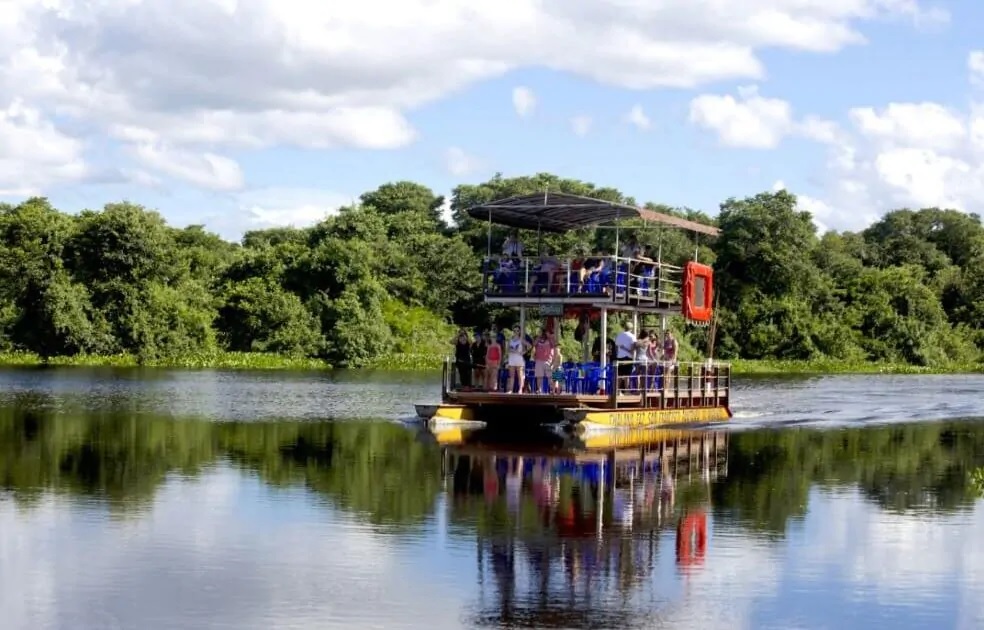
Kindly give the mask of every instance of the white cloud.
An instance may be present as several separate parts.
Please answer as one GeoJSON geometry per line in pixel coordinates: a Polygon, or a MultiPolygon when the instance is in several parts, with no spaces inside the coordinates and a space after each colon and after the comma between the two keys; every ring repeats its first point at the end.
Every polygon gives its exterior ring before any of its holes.
{"type": "Polygon", "coordinates": [[[976,84],[980,85],[984,85],[984,50],[976,50],[968,54],[968,69],[971,75],[971,81],[976,84]]]}
{"type": "Polygon", "coordinates": [[[586,136],[590,132],[593,122],[591,117],[586,115],[577,115],[570,119],[571,128],[575,135],[582,137],[586,136]]]}
{"type": "MultiPolygon", "coordinates": [[[[799,193],[795,193],[797,201],[797,207],[799,210],[809,212],[819,233],[824,233],[830,229],[827,222],[834,213],[834,209],[828,204],[820,199],[799,193]]],[[[782,180],[777,180],[773,186],[772,191],[788,190],[785,184],[782,180]]]]}
{"type": "Polygon", "coordinates": [[[533,91],[528,87],[518,86],[513,89],[512,94],[512,103],[517,115],[523,118],[529,118],[533,113],[537,103],[536,97],[533,91]]]}
{"type": "Polygon", "coordinates": [[[858,229],[875,220],[887,210],[902,207],[943,207],[969,211],[984,205],[984,103],[974,103],[967,112],[935,102],[889,103],[883,107],[856,107],[846,113],[852,127],[844,128],[835,122],[813,116],[796,117],[789,103],[778,99],[762,97],[755,88],[742,88],[737,96],[704,94],[691,101],[690,120],[697,125],[715,132],[722,145],[758,149],[775,149],[785,137],[793,136],[810,139],[827,146],[829,156],[825,171],[813,179],[823,180],[823,200],[801,197],[800,205],[813,213],[820,229],[858,229]]]}
{"type": "Polygon", "coordinates": [[[209,152],[197,152],[172,148],[156,144],[144,143],[133,146],[132,153],[136,159],[149,168],[200,187],[220,191],[232,191],[240,189],[244,184],[244,175],[238,163],[231,159],[209,152]]]}
{"type": "Polygon", "coordinates": [[[318,223],[342,207],[353,203],[353,196],[330,191],[316,189],[264,188],[244,192],[237,195],[238,206],[244,214],[248,229],[255,229],[279,226],[307,227],[318,223]]]}
{"type": "Polygon", "coordinates": [[[921,103],[892,103],[880,111],[870,108],[854,108],[848,114],[860,133],[877,143],[890,146],[901,146],[935,150],[953,150],[966,139],[966,125],[959,115],[937,103],[925,102],[921,103]]]}
{"type": "Polygon", "coordinates": [[[650,119],[645,112],[641,105],[635,104],[625,116],[625,121],[641,130],[646,130],[650,129],[652,125],[650,119]]]}
{"type": "Polygon", "coordinates": [[[969,211],[984,205],[984,120],[979,106],[973,105],[969,112],[960,112],[936,103],[891,103],[881,109],[857,108],[848,112],[856,133],[846,135],[839,144],[831,145],[827,176],[829,197],[834,207],[855,209],[850,212],[837,213],[838,228],[859,228],[886,210],[901,207],[941,207],[969,211]],[[863,207],[869,212],[858,212],[863,207]]]}
{"type": "MultiPolygon", "coordinates": [[[[66,123],[100,146],[107,135],[129,148],[113,159],[141,158],[150,180],[163,175],[181,177],[195,185],[223,189],[237,188],[241,174],[227,156],[230,149],[260,149],[285,145],[311,149],[354,147],[382,150],[406,146],[418,137],[407,117],[409,111],[479,82],[522,68],[545,68],[624,88],[697,87],[716,80],[761,80],[765,72],[758,55],[763,48],[826,52],[865,43],[859,28],[868,21],[900,17],[918,24],[944,16],[918,0],[750,0],[735,4],[709,0],[621,1],[600,3],[575,3],[559,0],[454,1],[409,0],[397,4],[384,0],[318,6],[298,0],[177,0],[165,3],[146,0],[6,0],[0,9],[0,109],[9,107],[15,98],[38,116],[32,127],[44,141],[30,143],[40,151],[63,151],[65,157],[54,162],[22,156],[24,164],[4,173],[0,189],[42,189],[54,182],[80,179],[84,171],[82,140],[69,138],[51,122],[66,123]],[[193,164],[200,164],[206,172],[195,175],[193,164]]],[[[776,133],[766,115],[782,117],[782,103],[764,99],[751,121],[764,125],[752,143],[769,144],[776,133]]],[[[533,115],[537,98],[528,87],[517,87],[512,98],[520,116],[533,115]]],[[[136,169],[136,164],[113,164],[117,171],[136,169]]],[[[733,127],[727,137],[747,143],[733,127]]]]}
{"type": "Polygon", "coordinates": [[[698,96],[691,101],[689,119],[693,123],[716,132],[721,143],[727,146],[757,149],[771,149],[777,147],[784,136],[792,130],[794,126],[791,106],[788,102],[778,99],[761,97],[755,87],[739,88],[739,99],[729,95],[717,95],[707,94],[698,96]]]}
{"type": "Polygon", "coordinates": [[[458,147],[451,147],[445,153],[445,165],[448,172],[455,176],[462,176],[470,174],[481,168],[482,164],[478,158],[470,155],[462,149],[458,147]]]}
{"type": "Polygon", "coordinates": [[[50,120],[45,119],[40,111],[16,100],[4,109],[0,109],[0,197],[23,197],[42,193],[48,185],[79,180],[87,174],[83,153],[83,144],[77,139],[68,136],[59,131],[50,120]]]}

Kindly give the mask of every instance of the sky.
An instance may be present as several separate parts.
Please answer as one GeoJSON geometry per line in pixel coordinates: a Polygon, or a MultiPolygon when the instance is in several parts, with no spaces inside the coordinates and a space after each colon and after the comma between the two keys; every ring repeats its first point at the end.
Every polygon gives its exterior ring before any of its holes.
{"type": "Polygon", "coordinates": [[[984,205],[984,0],[362,0],[358,2],[279,0],[5,0],[0,3],[0,201],[17,202],[34,195],[47,196],[59,209],[73,212],[125,199],[158,210],[173,225],[201,224],[233,240],[247,230],[282,225],[307,226],[385,182],[407,179],[422,183],[445,195],[460,184],[545,171],[617,188],[637,199],[716,212],[721,201],[783,187],[794,193],[821,229],[858,230],[893,208],[941,206],[979,213],[984,205]]]}

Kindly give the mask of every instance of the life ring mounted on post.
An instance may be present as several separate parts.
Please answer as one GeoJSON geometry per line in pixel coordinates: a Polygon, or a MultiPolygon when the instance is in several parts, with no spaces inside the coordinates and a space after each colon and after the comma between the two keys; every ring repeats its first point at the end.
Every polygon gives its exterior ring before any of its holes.
{"type": "Polygon", "coordinates": [[[683,283],[683,300],[682,309],[684,318],[690,321],[704,323],[710,322],[713,314],[713,268],[704,264],[690,261],[685,264],[683,283]]]}

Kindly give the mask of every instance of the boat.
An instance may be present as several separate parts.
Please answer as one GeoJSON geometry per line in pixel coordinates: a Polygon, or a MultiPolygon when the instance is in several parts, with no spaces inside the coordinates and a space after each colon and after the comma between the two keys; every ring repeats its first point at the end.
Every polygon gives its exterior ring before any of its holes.
{"type": "Polygon", "coordinates": [[[492,392],[468,386],[450,356],[443,364],[440,403],[416,405],[417,416],[428,420],[530,425],[544,423],[579,429],[638,428],[722,422],[730,420],[731,364],[711,359],[713,342],[709,342],[706,360],[645,362],[610,360],[607,341],[600,344],[597,361],[591,355],[592,326],[597,324],[599,339],[608,341],[611,318],[622,317],[639,332],[639,322],[658,320],[660,334],[666,334],[669,317],[683,317],[690,325],[711,326],[713,338],[713,268],[696,260],[699,250],[681,267],[664,261],[662,247],[651,255],[619,255],[624,220],[640,220],[646,228],[686,230],[696,238],[718,236],[716,227],[651,210],[572,194],[547,192],[512,197],[470,207],[467,215],[488,224],[487,252],[482,264],[484,302],[518,310],[519,328],[527,335],[526,320],[534,312],[542,318],[549,333],[557,330],[559,318],[576,318],[583,333],[580,361],[565,363],[558,392],[535,376],[532,362],[522,368],[532,387],[505,392],[508,379],[504,367],[497,375],[492,392]],[[615,252],[558,260],[540,251],[537,256],[524,256],[521,250],[495,256],[491,245],[503,228],[537,234],[563,234],[589,228],[614,230],[615,252]]]}

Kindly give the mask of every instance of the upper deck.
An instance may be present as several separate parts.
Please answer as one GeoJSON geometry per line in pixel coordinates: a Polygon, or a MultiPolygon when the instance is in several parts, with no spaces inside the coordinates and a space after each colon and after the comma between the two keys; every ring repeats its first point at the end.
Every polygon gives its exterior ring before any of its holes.
{"type": "Polygon", "coordinates": [[[525,257],[491,256],[483,260],[483,293],[486,301],[506,305],[535,304],[557,304],[560,309],[564,304],[605,306],[616,310],[620,306],[659,312],[679,312],[681,308],[683,268],[657,260],[630,258],[615,256],[596,256],[587,258],[525,257]]]}
{"type": "Polygon", "coordinates": [[[471,207],[466,212],[474,219],[488,221],[488,250],[482,266],[484,299],[488,302],[506,305],[539,305],[544,315],[562,315],[564,305],[591,306],[613,310],[643,310],[671,314],[680,312],[684,301],[685,279],[694,263],[688,263],[686,268],[664,262],[661,249],[645,255],[619,239],[619,219],[638,219],[715,237],[720,231],[715,227],[647,209],[569,194],[545,192],[508,198],[471,207]],[[553,256],[540,248],[541,233],[561,233],[610,223],[615,223],[615,247],[611,252],[596,251],[585,256],[553,256]],[[501,254],[493,252],[493,224],[537,233],[536,256],[524,255],[522,244],[511,237],[503,244],[501,254]]]}

